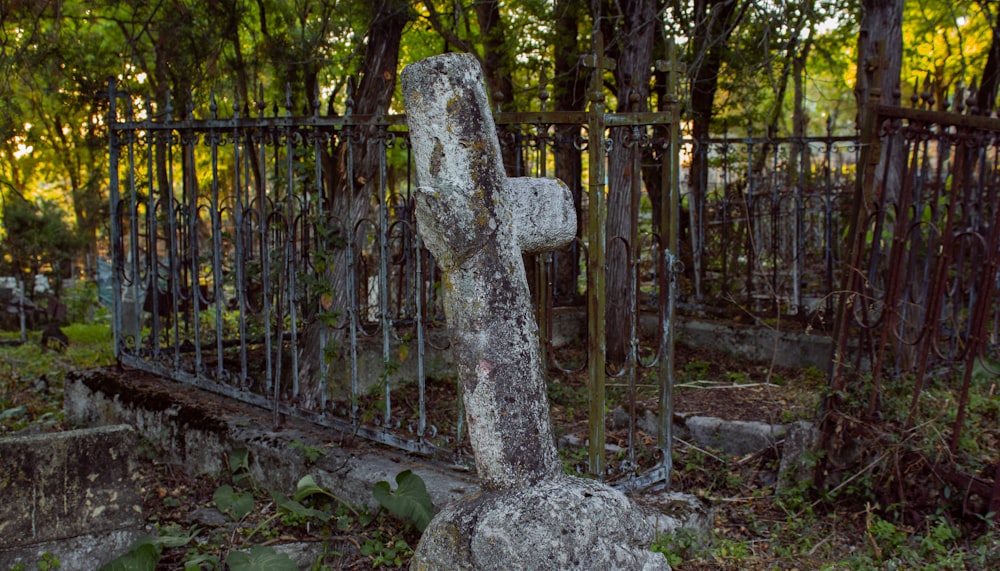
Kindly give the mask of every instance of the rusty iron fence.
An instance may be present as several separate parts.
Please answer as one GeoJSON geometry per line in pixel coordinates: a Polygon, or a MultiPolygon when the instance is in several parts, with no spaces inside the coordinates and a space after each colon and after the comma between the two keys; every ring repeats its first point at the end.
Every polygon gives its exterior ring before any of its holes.
{"type": "Polygon", "coordinates": [[[996,384],[1000,374],[1000,305],[995,291],[1000,263],[1000,119],[981,116],[960,90],[954,97],[954,111],[931,110],[934,103],[929,90],[912,96],[912,109],[870,103],[861,158],[863,176],[858,176],[852,198],[834,330],[835,356],[823,412],[821,478],[829,478],[860,459],[870,473],[893,457],[900,463],[882,474],[891,485],[881,486],[884,505],[927,507],[948,497],[960,499],[964,511],[1000,514],[1000,466],[984,464],[996,449],[996,384]],[[858,444],[874,432],[890,435],[883,451],[860,454],[858,444]],[[918,482],[907,482],[907,475],[929,472],[934,476],[918,482]],[[865,429],[876,424],[879,431],[865,429]]]}
{"type": "MultiPolygon", "coordinates": [[[[275,424],[286,414],[406,450],[469,463],[459,386],[448,363],[436,267],[416,233],[411,192],[414,187],[404,116],[394,115],[320,114],[318,102],[303,116],[294,115],[290,104],[209,99],[208,109],[175,109],[128,91],[111,81],[109,135],[114,352],[120,363],[273,410],[275,424]],[[336,176],[366,189],[360,201],[340,201],[334,194],[336,176]],[[359,154],[377,157],[374,172],[363,177],[352,171],[359,154]]],[[[645,224],[641,246],[627,249],[632,306],[658,317],[653,335],[639,335],[639,311],[632,312],[631,351],[626,362],[609,367],[605,361],[602,287],[605,262],[605,165],[614,148],[610,130],[624,127],[658,164],[673,203],[677,203],[678,106],[665,113],[605,113],[602,97],[595,97],[588,112],[545,112],[509,113],[495,114],[502,144],[517,156],[516,176],[552,175],[559,145],[572,145],[585,165],[580,192],[585,208],[583,232],[569,249],[539,257],[532,272],[543,350],[552,371],[589,371],[586,390],[593,413],[583,442],[588,460],[578,468],[632,487],[667,481],[670,475],[674,268],[676,231],[653,235],[645,224]],[[581,272],[577,293],[589,305],[589,333],[579,352],[557,340],[553,328],[554,271],[560,259],[578,261],[581,272]],[[625,442],[610,443],[605,433],[605,408],[614,398],[633,413],[625,442]],[[657,417],[642,438],[634,414],[642,394],[651,399],[657,417]],[[640,468],[639,455],[656,457],[640,468]],[[623,445],[612,463],[605,456],[623,445]]],[[[662,228],[677,228],[676,212],[666,208],[662,228]]]]}

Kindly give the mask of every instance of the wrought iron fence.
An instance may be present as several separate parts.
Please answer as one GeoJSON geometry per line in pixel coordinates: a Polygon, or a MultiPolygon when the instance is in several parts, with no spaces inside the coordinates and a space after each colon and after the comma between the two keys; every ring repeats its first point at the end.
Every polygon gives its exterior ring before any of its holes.
{"type": "MultiPolygon", "coordinates": [[[[276,424],[281,415],[291,415],[417,453],[468,461],[459,385],[444,358],[447,343],[437,286],[441,277],[415,231],[409,152],[403,116],[322,115],[293,116],[291,109],[236,101],[224,112],[214,98],[202,118],[190,107],[177,115],[169,102],[159,106],[109,84],[110,177],[112,228],[114,348],[121,364],[183,382],[273,410],[276,424]],[[359,155],[375,157],[373,172],[354,173],[359,155]],[[354,191],[362,198],[346,201],[336,194],[354,191]]],[[[561,258],[579,264],[581,279],[570,287],[593,307],[602,307],[602,288],[591,285],[603,274],[605,165],[609,152],[608,126],[625,126],[643,134],[636,143],[653,149],[669,184],[676,162],[677,112],[606,115],[598,101],[588,113],[497,113],[502,143],[512,147],[520,175],[543,176],[554,169],[558,145],[572,145],[590,167],[582,179],[587,228],[569,249],[539,258],[534,273],[542,346],[554,369],[592,369],[587,389],[592,411],[588,467],[605,477],[605,415],[605,387],[604,338],[596,339],[593,327],[583,352],[571,353],[553,339],[552,314],[556,265],[561,258]],[[568,140],[558,134],[568,127],[576,133],[568,140]]],[[[643,306],[660,317],[655,335],[639,336],[637,311],[630,329],[632,352],[610,372],[633,412],[642,382],[660,412],[649,448],[659,459],[640,476],[636,459],[640,438],[634,421],[629,425],[627,455],[614,466],[633,486],[669,478],[670,444],[672,250],[668,241],[646,232],[643,247],[629,248],[631,305],[637,308],[640,290],[652,301],[643,306]]],[[[603,321],[600,313],[590,316],[590,324],[603,321]]]]}
{"type": "Polygon", "coordinates": [[[828,120],[825,136],[785,138],[755,136],[751,128],[745,136],[725,134],[705,140],[684,140],[681,154],[689,161],[697,155],[706,167],[697,172],[690,172],[682,183],[685,237],[682,253],[686,268],[681,287],[684,305],[729,316],[745,313],[806,319],[813,328],[832,324],[834,294],[840,271],[841,246],[846,229],[845,218],[859,150],[856,136],[836,136],[828,120]]]}

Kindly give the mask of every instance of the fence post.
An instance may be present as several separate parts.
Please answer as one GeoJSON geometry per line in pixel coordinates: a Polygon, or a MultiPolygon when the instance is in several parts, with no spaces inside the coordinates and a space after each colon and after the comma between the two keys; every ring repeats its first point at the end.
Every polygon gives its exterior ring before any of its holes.
{"type": "Polygon", "coordinates": [[[657,444],[663,456],[661,463],[665,485],[669,489],[673,470],[672,458],[673,442],[673,430],[675,354],[674,332],[675,328],[674,312],[677,298],[677,277],[674,269],[678,258],[680,209],[680,191],[679,136],[680,107],[677,95],[678,78],[684,71],[677,57],[675,43],[671,40],[668,45],[667,95],[670,99],[670,120],[668,147],[663,159],[662,172],[664,190],[661,199],[665,207],[661,209],[661,235],[666,228],[666,239],[661,239],[660,306],[661,315],[659,382],[659,424],[657,432],[657,444]]]}
{"type": "Polygon", "coordinates": [[[588,465],[590,473],[599,476],[603,475],[605,463],[605,410],[606,339],[605,316],[606,296],[605,240],[606,206],[605,187],[606,171],[604,100],[602,81],[603,69],[614,69],[615,61],[603,56],[604,49],[603,38],[600,32],[596,32],[594,38],[594,54],[584,58],[584,66],[592,68],[592,74],[589,97],[591,103],[588,115],[588,148],[590,155],[588,193],[588,251],[587,280],[588,336],[587,348],[589,377],[588,386],[590,402],[589,417],[589,454],[588,465]]]}
{"type": "Polygon", "coordinates": [[[116,361],[120,359],[122,327],[121,302],[120,294],[121,282],[120,272],[123,268],[122,251],[122,232],[120,220],[118,215],[120,206],[119,169],[119,144],[115,127],[117,120],[117,98],[116,79],[112,77],[108,81],[109,114],[108,118],[109,156],[109,185],[111,224],[112,282],[112,317],[113,353],[116,361]]]}

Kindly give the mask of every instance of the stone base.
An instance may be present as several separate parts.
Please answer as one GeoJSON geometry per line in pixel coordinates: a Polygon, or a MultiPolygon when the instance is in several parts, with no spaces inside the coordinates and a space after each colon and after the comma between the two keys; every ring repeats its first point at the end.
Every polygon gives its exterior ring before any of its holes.
{"type": "Polygon", "coordinates": [[[41,562],[46,559],[59,562],[58,568],[64,570],[91,570],[98,569],[112,560],[128,551],[130,545],[145,533],[140,525],[136,529],[111,531],[99,533],[82,533],[76,537],[50,541],[6,549],[0,549],[0,569],[6,570],[21,567],[25,569],[43,569],[41,562]]]}
{"type": "Polygon", "coordinates": [[[509,571],[513,570],[552,571],[570,569],[602,571],[612,569],[622,571],[670,571],[664,555],[647,550],[656,535],[648,519],[624,494],[599,482],[567,476],[560,476],[526,488],[483,492],[450,505],[436,516],[425,531],[411,563],[413,571],[509,571]]]}

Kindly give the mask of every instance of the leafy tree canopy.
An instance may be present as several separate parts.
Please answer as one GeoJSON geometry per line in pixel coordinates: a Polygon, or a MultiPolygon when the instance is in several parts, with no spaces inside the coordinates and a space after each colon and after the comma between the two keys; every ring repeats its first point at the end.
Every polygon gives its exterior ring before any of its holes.
{"type": "MultiPolygon", "coordinates": [[[[118,1],[37,0],[5,3],[0,8],[0,128],[5,135],[0,151],[0,181],[28,198],[65,207],[84,242],[95,244],[106,228],[106,148],[107,78],[113,77],[135,96],[149,97],[155,114],[174,113],[207,115],[208,97],[214,92],[223,115],[236,106],[255,113],[258,100],[284,105],[286,88],[291,94],[292,113],[305,113],[319,103],[322,112],[342,112],[348,97],[346,77],[360,70],[371,26],[381,4],[364,0],[213,0],[118,1]]],[[[689,89],[699,81],[712,83],[709,120],[713,132],[755,125],[755,132],[792,133],[793,92],[799,88],[809,133],[823,132],[828,117],[841,132],[853,130],[857,38],[861,11],[860,0],[659,0],[655,59],[666,58],[666,40],[676,41],[687,71],[689,89]]],[[[400,66],[444,50],[475,52],[489,69],[492,92],[506,92],[503,108],[523,110],[541,107],[540,89],[562,90],[590,72],[580,64],[555,70],[557,55],[590,52],[595,27],[613,30],[605,42],[613,48],[624,4],[605,2],[519,0],[513,1],[416,0],[397,4],[410,12],[400,47],[400,66]],[[595,26],[592,14],[598,7],[605,26],[595,26]]],[[[997,3],[983,0],[905,0],[903,84],[908,87],[929,77],[939,101],[947,88],[980,77],[992,45],[997,3]]],[[[604,79],[613,103],[616,78],[609,72],[604,79]]],[[[682,95],[682,101],[690,111],[693,102],[682,95]]],[[[390,109],[401,111],[396,97],[390,109]]]]}

